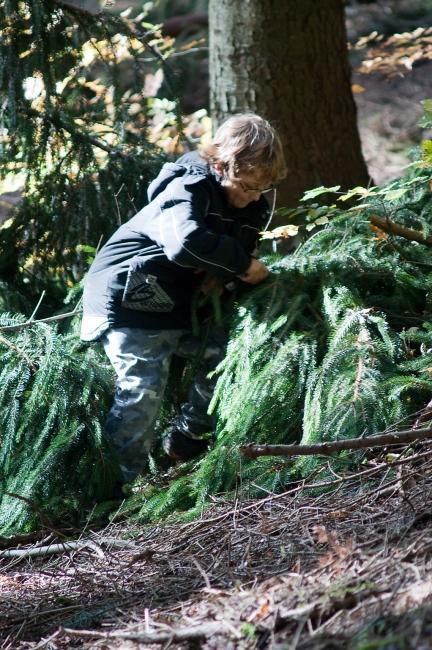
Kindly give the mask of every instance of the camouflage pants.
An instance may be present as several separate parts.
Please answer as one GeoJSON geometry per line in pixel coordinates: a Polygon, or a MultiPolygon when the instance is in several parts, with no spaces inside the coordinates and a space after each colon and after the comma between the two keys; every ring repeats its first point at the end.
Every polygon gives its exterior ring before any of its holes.
{"type": "MultiPolygon", "coordinates": [[[[184,330],[144,330],[137,328],[118,328],[107,330],[102,339],[105,351],[117,374],[114,402],[107,419],[105,431],[119,455],[124,480],[132,480],[145,466],[147,456],[154,442],[154,427],[167,382],[172,354],[185,358],[193,358],[201,348],[201,341],[184,330]]],[[[207,414],[216,379],[208,379],[208,374],[224,357],[226,345],[226,333],[220,329],[215,329],[208,339],[203,356],[196,373],[186,401],[181,408],[181,413],[174,423],[175,427],[190,437],[197,437],[213,429],[215,425],[214,417],[207,414]]]]}

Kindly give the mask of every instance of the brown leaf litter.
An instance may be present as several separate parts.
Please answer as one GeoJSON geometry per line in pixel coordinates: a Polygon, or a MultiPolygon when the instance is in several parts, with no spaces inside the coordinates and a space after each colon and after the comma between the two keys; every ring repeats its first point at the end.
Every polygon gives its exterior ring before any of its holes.
{"type": "Polygon", "coordinates": [[[432,445],[428,442],[368,460],[357,473],[317,475],[304,482],[288,485],[285,494],[270,494],[263,499],[217,503],[200,518],[190,523],[148,526],[117,522],[100,531],[86,531],[61,553],[30,556],[28,551],[63,542],[52,534],[31,544],[15,543],[14,549],[23,551],[13,557],[1,557],[0,641],[3,649],[45,648],[52,650],[75,648],[150,648],[263,649],[428,648],[432,627],[432,514],[430,508],[432,493],[432,445]]]}

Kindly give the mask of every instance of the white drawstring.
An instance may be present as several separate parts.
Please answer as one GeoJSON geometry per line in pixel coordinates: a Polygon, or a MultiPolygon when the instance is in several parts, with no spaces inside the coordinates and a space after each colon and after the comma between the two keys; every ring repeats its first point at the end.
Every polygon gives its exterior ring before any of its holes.
{"type": "Polygon", "coordinates": [[[277,188],[274,188],[273,193],[273,200],[269,218],[265,226],[264,231],[267,231],[270,224],[274,215],[276,203],[277,192],[277,188]]]}

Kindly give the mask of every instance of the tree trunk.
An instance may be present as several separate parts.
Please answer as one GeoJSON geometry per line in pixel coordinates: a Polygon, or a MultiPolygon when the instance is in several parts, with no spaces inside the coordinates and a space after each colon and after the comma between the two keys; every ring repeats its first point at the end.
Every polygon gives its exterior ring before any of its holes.
{"type": "Polygon", "coordinates": [[[280,205],[294,205],[306,189],[321,185],[328,186],[340,184],[344,190],[357,185],[368,185],[369,177],[362,154],[356,119],[356,107],[352,96],[344,19],[343,0],[327,0],[320,2],[313,0],[284,0],[209,0],[210,56],[210,100],[212,116],[216,126],[227,116],[238,112],[253,111],[268,119],[278,130],[283,140],[289,173],[280,190],[280,205]]]}

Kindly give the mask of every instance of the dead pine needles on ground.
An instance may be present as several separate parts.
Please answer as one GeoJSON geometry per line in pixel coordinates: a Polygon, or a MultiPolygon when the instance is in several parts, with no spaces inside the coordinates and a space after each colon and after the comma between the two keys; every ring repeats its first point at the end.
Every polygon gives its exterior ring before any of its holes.
{"type": "Polygon", "coordinates": [[[358,471],[345,474],[328,474],[329,464],[305,481],[291,484],[283,494],[269,494],[261,500],[252,501],[241,495],[233,502],[218,501],[198,520],[189,523],[142,527],[118,520],[101,531],[84,531],[79,538],[60,539],[51,533],[25,544],[25,537],[1,540],[1,569],[0,636],[3,650],[18,648],[155,648],[159,647],[328,649],[333,648],[427,648],[432,627],[432,536],[430,502],[432,497],[431,442],[423,442],[369,458],[358,471]]]}

